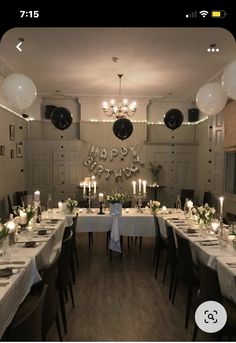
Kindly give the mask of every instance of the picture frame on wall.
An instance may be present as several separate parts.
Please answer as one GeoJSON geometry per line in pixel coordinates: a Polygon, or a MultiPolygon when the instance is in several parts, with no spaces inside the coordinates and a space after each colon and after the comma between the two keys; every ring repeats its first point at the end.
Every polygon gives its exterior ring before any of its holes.
{"type": "Polygon", "coordinates": [[[21,158],[23,157],[23,145],[18,143],[16,145],[16,157],[21,158]]]}
{"type": "Polygon", "coordinates": [[[5,146],[1,145],[3,146],[0,146],[0,155],[3,156],[5,155],[5,146]]]}
{"type": "Polygon", "coordinates": [[[11,149],[10,152],[10,156],[12,160],[14,157],[14,149],[11,149]]]}
{"type": "Polygon", "coordinates": [[[11,125],[10,124],[9,129],[10,140],[14,141],[15,139],[15,126],[11,125]]]}

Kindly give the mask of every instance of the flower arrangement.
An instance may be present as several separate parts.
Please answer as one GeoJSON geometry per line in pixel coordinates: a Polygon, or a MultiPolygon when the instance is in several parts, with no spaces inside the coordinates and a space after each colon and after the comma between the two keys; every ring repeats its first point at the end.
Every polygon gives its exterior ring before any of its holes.
{"type": "Polygon", "coordinates": [[[0,224],[0,241],[3,241],[6,237],[7,239],[8,233],[9,235],[9,230],[6,225],[2,224],[0,224]]]}
{"type": "Polygon", "coordinates": [[[119,203],[123,203],[127,200],[127,196],[125,194],[121,193],[112,193],[112,194],[107,196],[107,202],[112,204],[119,203]]]}
{"type": "Polygon", "coordinates": [[[195,208],[192,209],[192,213],[197,216],[197,220],[199,224],[206,224],[204,225],[210,224],[214,216],[215,212],[216,212],[214,207],[209,207],[209,205],[207,203],[203,206],[202,206],[195,208]]]}
{"type": "Polygon", "coordinates": [[[66,208],[72,213],[75,207],[77,207],[78,203],[76,200],[72,200],[71,198],[68,198],[66,202],[66,208]]]}
{"type": "Polygon", "coordinates": [[[160,202],[155,200],[155,201],[152,200],[148,202],[147,205],[151,210],[153,212],[154,212],[159,208],[161,203],[160,202]]]}
{"type": "Polygon", "coordinates": [[[19,216],[21,212],[26,213],[26,215],[27,225],[28,225],[30,221],[34,216],[36,214],[36,210],[37,210],[33,205],[29,205],[25,208],[20,208],[19,206],[18,210],[18,214],[19,216]]]}
{"type": "Polygon", "coordinates": [[[158,176],[162,168],[162,165],[161,165],[156,162],[152,163],[152,162],[149,163],[150,167],[149,170],[151,171],[154,178],[157,179],[158,176]]]}

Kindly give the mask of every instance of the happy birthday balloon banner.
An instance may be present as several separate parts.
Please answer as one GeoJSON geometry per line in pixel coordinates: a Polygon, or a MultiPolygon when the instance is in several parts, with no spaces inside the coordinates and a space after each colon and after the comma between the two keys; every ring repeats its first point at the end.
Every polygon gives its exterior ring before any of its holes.
{"type": "Polygon", "coordinates": [[[94,175],[100,177],[105,174],[105,180],[109,179],[111,175],[115,175],[115,180],[116,182],[120,181],[124,179],[124,177],[128,179],[133,175],[131,174],[135,174],[140,171],[140,166],[144,167],[144,163],[141,160],[136,150],[135,146],[127,147],[128,148],[123,147],[118,149],[115,148],[109,149],[104,148],[93,145],[90,150],[87,157],[83,162],[84,166],[88,168],[91,173],[92,171],[94,175]],[[106,161],[108,160],[112,162],[116,159],[120,159],[122,162],[126,158],[130,153],[133,160],[130,165],[123,168],[113,170],[105,167],[100,161],[106,161]]]}

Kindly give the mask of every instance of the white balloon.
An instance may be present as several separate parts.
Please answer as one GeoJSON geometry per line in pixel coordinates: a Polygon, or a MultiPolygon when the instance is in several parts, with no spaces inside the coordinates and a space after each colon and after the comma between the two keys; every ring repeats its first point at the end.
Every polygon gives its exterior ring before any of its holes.
{"type": "Polygon", "coordinates": [[[233,99],[236,100],[236,61],[235,61],[231,63],[226,67],[224,72],[222,76],[222,85],[223,89],[228,96],[233,99]]]}
{"type": "Polygon", "coordinates": [[[196,98],[196,102],[199,109],[205,114],[209,115],[213,115],[221,111],[224,107],[227,101],[227,97],[222,88],[220,84],[212,82],[201,87],[198,92],[196,98]]]}
{"type": "Polygon", "coordinates": [[[37,90],[35,85],[31,79],[27,76],[17,73],[13,73],[15,74],[11,74],[3,81],[2,86],[3,93],[5,96],[8,102],[15,107],[21,110],[23,110],[31,106],[34,101],[35,101],[37,94],[37,90]]]}

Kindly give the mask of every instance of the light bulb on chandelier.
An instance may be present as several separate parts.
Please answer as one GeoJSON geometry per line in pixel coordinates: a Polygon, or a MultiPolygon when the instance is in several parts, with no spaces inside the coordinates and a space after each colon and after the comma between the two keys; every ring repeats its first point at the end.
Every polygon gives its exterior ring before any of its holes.
{"type": "Polygon", "coordinates": [[[121,79],[123,75],[124,74],[118,74],[119,80],[119,99],[117,104],[115,100],[116,99],[110,99],[110,104],[106,101],[103,102],[102,107],[104,112],[106,116],[110,117],[114,115],[118,118],[122,118],[126,116],[131,117],[134,115],[137,109],[137,104],[134,100],[133,102],[129,104],[127,97],[122,100],[121,99],[121,79]]]}

